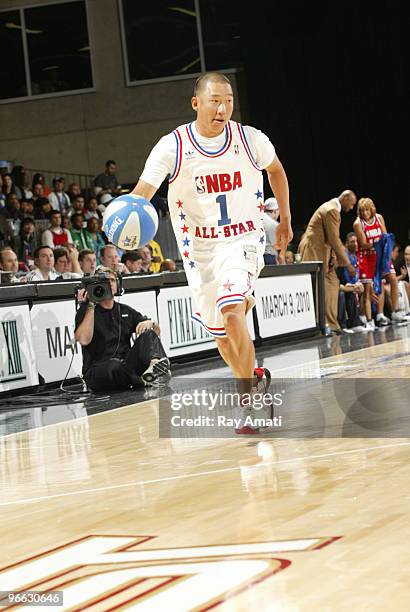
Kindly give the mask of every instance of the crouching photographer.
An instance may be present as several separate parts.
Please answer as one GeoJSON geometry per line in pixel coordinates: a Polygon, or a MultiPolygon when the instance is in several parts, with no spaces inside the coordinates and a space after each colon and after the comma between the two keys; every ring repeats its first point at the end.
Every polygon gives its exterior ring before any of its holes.
{"type": "Polygon", "coordinates": [[[95,391],[121,390],[150,385],[166,380],[169,376],[169,363],[159,337],[160,330],[158,324],[139,313],[129,306],[115,301],[114,296],[122,294],[121,277],[111,269],[99,267],[95,276],[84,278],[77,290],[76,297],[79,307],[76,314],[75,325],[75,339],[82,345],[83,365],[83,376],[88,386],[95,391]],[[130,343],[134,332],[137,337],[132,347],[130,343]]]}

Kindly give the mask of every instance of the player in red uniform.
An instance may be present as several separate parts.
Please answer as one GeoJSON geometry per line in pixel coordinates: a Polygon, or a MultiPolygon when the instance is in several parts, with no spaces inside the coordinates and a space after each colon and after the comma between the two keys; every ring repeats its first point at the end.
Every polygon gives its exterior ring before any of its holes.
{"type": "MultiPolygon", "coordinates": [[[[365,285],[365,292],[363,298],[364,311],[368,323],[372,321],[371,306],[373,294],[373,281],[376,271],[377,256],[373,244],[380,240],[381,236],[387,232],[385,222],[381,214],[377,213],[373,200],[369,198],[361,198],[358,203],[358,216],[354,223],[354,230],[358,239],[359,247],[358,259],[359,273],[359,280],[365,285]]],[[[392,318],[392,322],[401,322],[402,318],[397,311],[399,292],[397,280],[394,268],[391,264],[389,273],[384,276],[384,280],[390,284],[391,290],[391,300],[393,309],[392,318]]],[[[377,322],[380,326],[388,324],[388,320],[383,315],[384,296],[383,291],[378,301],[378,307],[377,322]]]]}

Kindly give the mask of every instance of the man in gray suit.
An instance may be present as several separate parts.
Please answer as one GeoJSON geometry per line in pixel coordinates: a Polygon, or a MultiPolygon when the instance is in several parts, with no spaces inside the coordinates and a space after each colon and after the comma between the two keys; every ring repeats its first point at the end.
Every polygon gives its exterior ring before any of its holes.
{"type": "Polygon", "coordinates": [[[353,209],[357,201],[356,195],[350,190],[345,190],[338,196],[323,204],[315,211],[310,220],[299,246],[299,252],[301,256],[301,261],[319,261],[323,262],[325,284],[325,304],[326,328],[325,335],[332,335],[332,333],[340,333],[340,326],[337,318],[338,306],[339,282],[335,268],[339,266],[346,266],[350,275],[354,276],[355,271],[346,254],[344,246],[340,238],[341,211],[348,212],[353,209]]]}

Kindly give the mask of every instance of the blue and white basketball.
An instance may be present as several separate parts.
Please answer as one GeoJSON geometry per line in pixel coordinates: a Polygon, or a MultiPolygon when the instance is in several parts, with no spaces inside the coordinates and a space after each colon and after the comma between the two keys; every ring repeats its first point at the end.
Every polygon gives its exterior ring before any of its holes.
{"type": "Polygon", "coordinates": [[[140,196],[127,194],[117,197],[111,201],[103,215],[103,229],[109,241],[124,250],[133,250],[145,245],[153,239],[157,231],[158,225],[158,215],[153,205],[147,200],[140,196]]]}

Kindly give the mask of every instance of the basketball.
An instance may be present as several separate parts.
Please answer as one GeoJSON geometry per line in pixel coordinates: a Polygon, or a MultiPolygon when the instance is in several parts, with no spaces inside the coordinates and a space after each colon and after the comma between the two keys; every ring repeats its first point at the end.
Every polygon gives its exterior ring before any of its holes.
{"type": "Polygon", "coordinates": [[[133,250],[145,245],[153,239],[156,233],[158,226],[158,215],[153,205],[143,197],[135,195],[127,194],[118,197],[111,201],[103,215],[103,229],[109,241],[124,250],[133,250]]]}

